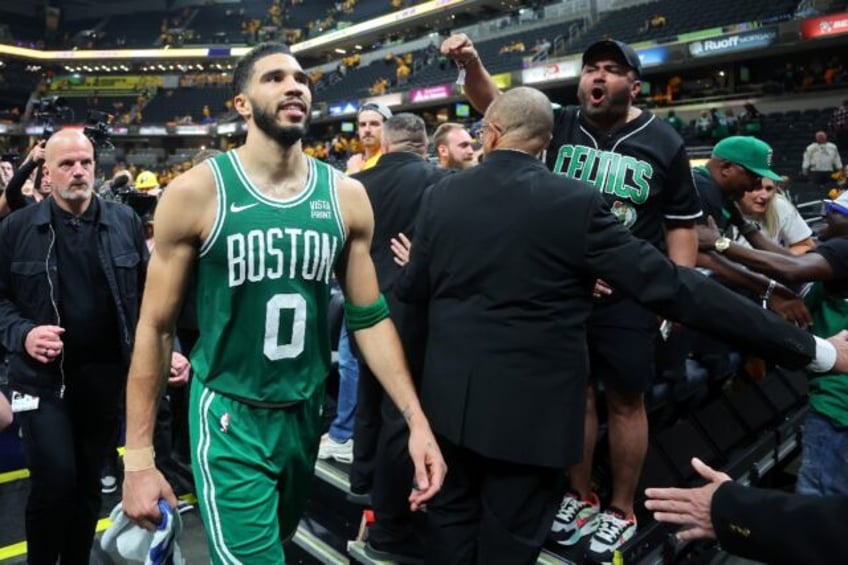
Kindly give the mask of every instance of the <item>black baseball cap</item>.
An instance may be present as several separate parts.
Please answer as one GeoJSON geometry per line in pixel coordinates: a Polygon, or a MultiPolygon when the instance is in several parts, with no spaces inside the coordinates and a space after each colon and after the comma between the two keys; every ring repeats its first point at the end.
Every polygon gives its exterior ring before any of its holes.
{"type": "Polygon", "coordinates": [[[606,39],[595,42],[591,45],[583,52],[582,59],[582,64],[585,65],[590,61],[594,61],[600,53],[610,54],[616,59],[624,63],[635,71],[637,75],[641,75],[641,62],[636,52],[630,46],[623,42],[611,39],[606,39]]]}

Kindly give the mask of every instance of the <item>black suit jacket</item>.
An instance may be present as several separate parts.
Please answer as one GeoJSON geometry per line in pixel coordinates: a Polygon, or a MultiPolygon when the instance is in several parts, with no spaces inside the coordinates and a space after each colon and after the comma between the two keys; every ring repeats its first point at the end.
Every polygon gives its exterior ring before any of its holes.
{"type": "Polygon", "coordinates": [[[848,561],[848,496],[806,496],[771,490],[747,487],[728,481],[720,486],[715,493],[711,506],[711,518],[719,541],[725,550],[735,555],[772,564],[777,563],[795,564],[844,563],[848,561]]]}
{"type": "Polygon", "coordinates": [[[422,394],[425,411],[434,430],[451,441],[488,457],[528,464],[563,468],[581,459],[587,368],[585,324],[591,308],[591,289],[596,278],[603,278],[618,290],[667,317],[720,336],[789,367],[802,367],[816,355],[813,337],[690,269],[678,268],[651,245],[632,236],[609,212],[596,188],[549,172],[543,163],[524,153],[503,150],[490,153],[481,166],[446,177],[427,193],[422,204],[410,261],[395,288],[401,299],[428,301],[429,326],[422,394]]]}
{"type": "Polygon", "coordinates": [[[420,156],[409,152],[384,153],[375,166],[352,176],[364,184],[373,209],[375,226],[371,247],[371,257],[374,262],[380,288],[388,302],[392,318],[402,342],[413,380],[418,384],[422,375],[424,356],[424,345],[426,338],[426,308],[419,304],[414,305],[404,304],[397,299],[393,291],[394,284],[401,269],[395,262],[389,241],[400,232],[413,239],[415,221],[425,190],[449,173],[428,162],[420,156]]]}
{"type": "Polygon", "coordinates": [[[371,255],[374,262],[381,291],[386,292],[392,288],[400,269],[395,262],[390,247],[390,239],[401,232],[413,239],[415,220],[424,191],[446,175],[447,171],[434,166],[417,154],[406,152],[393,152],[382,155],[375,166],[352,176],[364,185],[373,209],[375,224],[371,248],[371,255]]]}

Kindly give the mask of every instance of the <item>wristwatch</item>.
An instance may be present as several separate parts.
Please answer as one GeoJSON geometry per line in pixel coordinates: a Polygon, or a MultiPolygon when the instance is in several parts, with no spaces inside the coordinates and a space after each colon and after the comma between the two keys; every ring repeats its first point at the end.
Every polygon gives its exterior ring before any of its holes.
{"type": "Polygon", "coordinates": [[[716,240],[714,245],[717,252],[722,253],[726,251],[729,247],[732,241],[728,237],[722,236],[716,240]]]}

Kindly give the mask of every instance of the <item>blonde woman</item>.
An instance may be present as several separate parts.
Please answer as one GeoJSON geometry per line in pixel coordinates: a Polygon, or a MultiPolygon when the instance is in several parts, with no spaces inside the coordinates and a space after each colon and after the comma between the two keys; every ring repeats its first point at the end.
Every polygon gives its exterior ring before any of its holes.
{"type": "Polygon", "coordinates": [[[815,246],[812,236],[812,231],[791,202],[781,194],[773,181],[763,178],[759,189],[744,193],[738,202],[738,207],[744,216],[743,221],[737,223],[735,242],[753,248],[772,250],[771,246],[763,245],[762,238],[787,250],[794,255],[801,255],[815,246]]]}

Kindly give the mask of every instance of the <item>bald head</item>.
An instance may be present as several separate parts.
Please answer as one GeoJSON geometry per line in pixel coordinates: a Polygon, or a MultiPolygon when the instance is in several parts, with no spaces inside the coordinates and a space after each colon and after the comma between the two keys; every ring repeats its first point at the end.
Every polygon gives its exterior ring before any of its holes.
{"type": "Polygon", "coordinates": [[[547,147],[551,139],[554,119],[550,100],[539,90],[528,87],[517,87],[506,92],[496,98],[490,105],[485,114],[485,121],[495,127],[501,135],[495,148],[490,146],[488,150],[506,148],[521,150],[534,155],[538,154],[547,147]]]}
{"type": "Polygon", "coordinates": [[[90,200],[93,186],[95,165],[94,160],[94,148],[90,140],[79,130],[63,129],[52,135],[45,146],[45,167],[48,173],[56,201],[62,206],[71,206],[86,205],[90,200]]]}
{"type": "Polygon", "coordinates": [[[45,146],[45,162],[49,163],[51,160],[51,155],[55,159],[56,155],[61,154],[70,148],[81,149],[86,146],[90,151],[93,159],[94,149],[90,140],[85,136],[81,130],[75,129],[63,129],[51,135],[45,146]]]}

